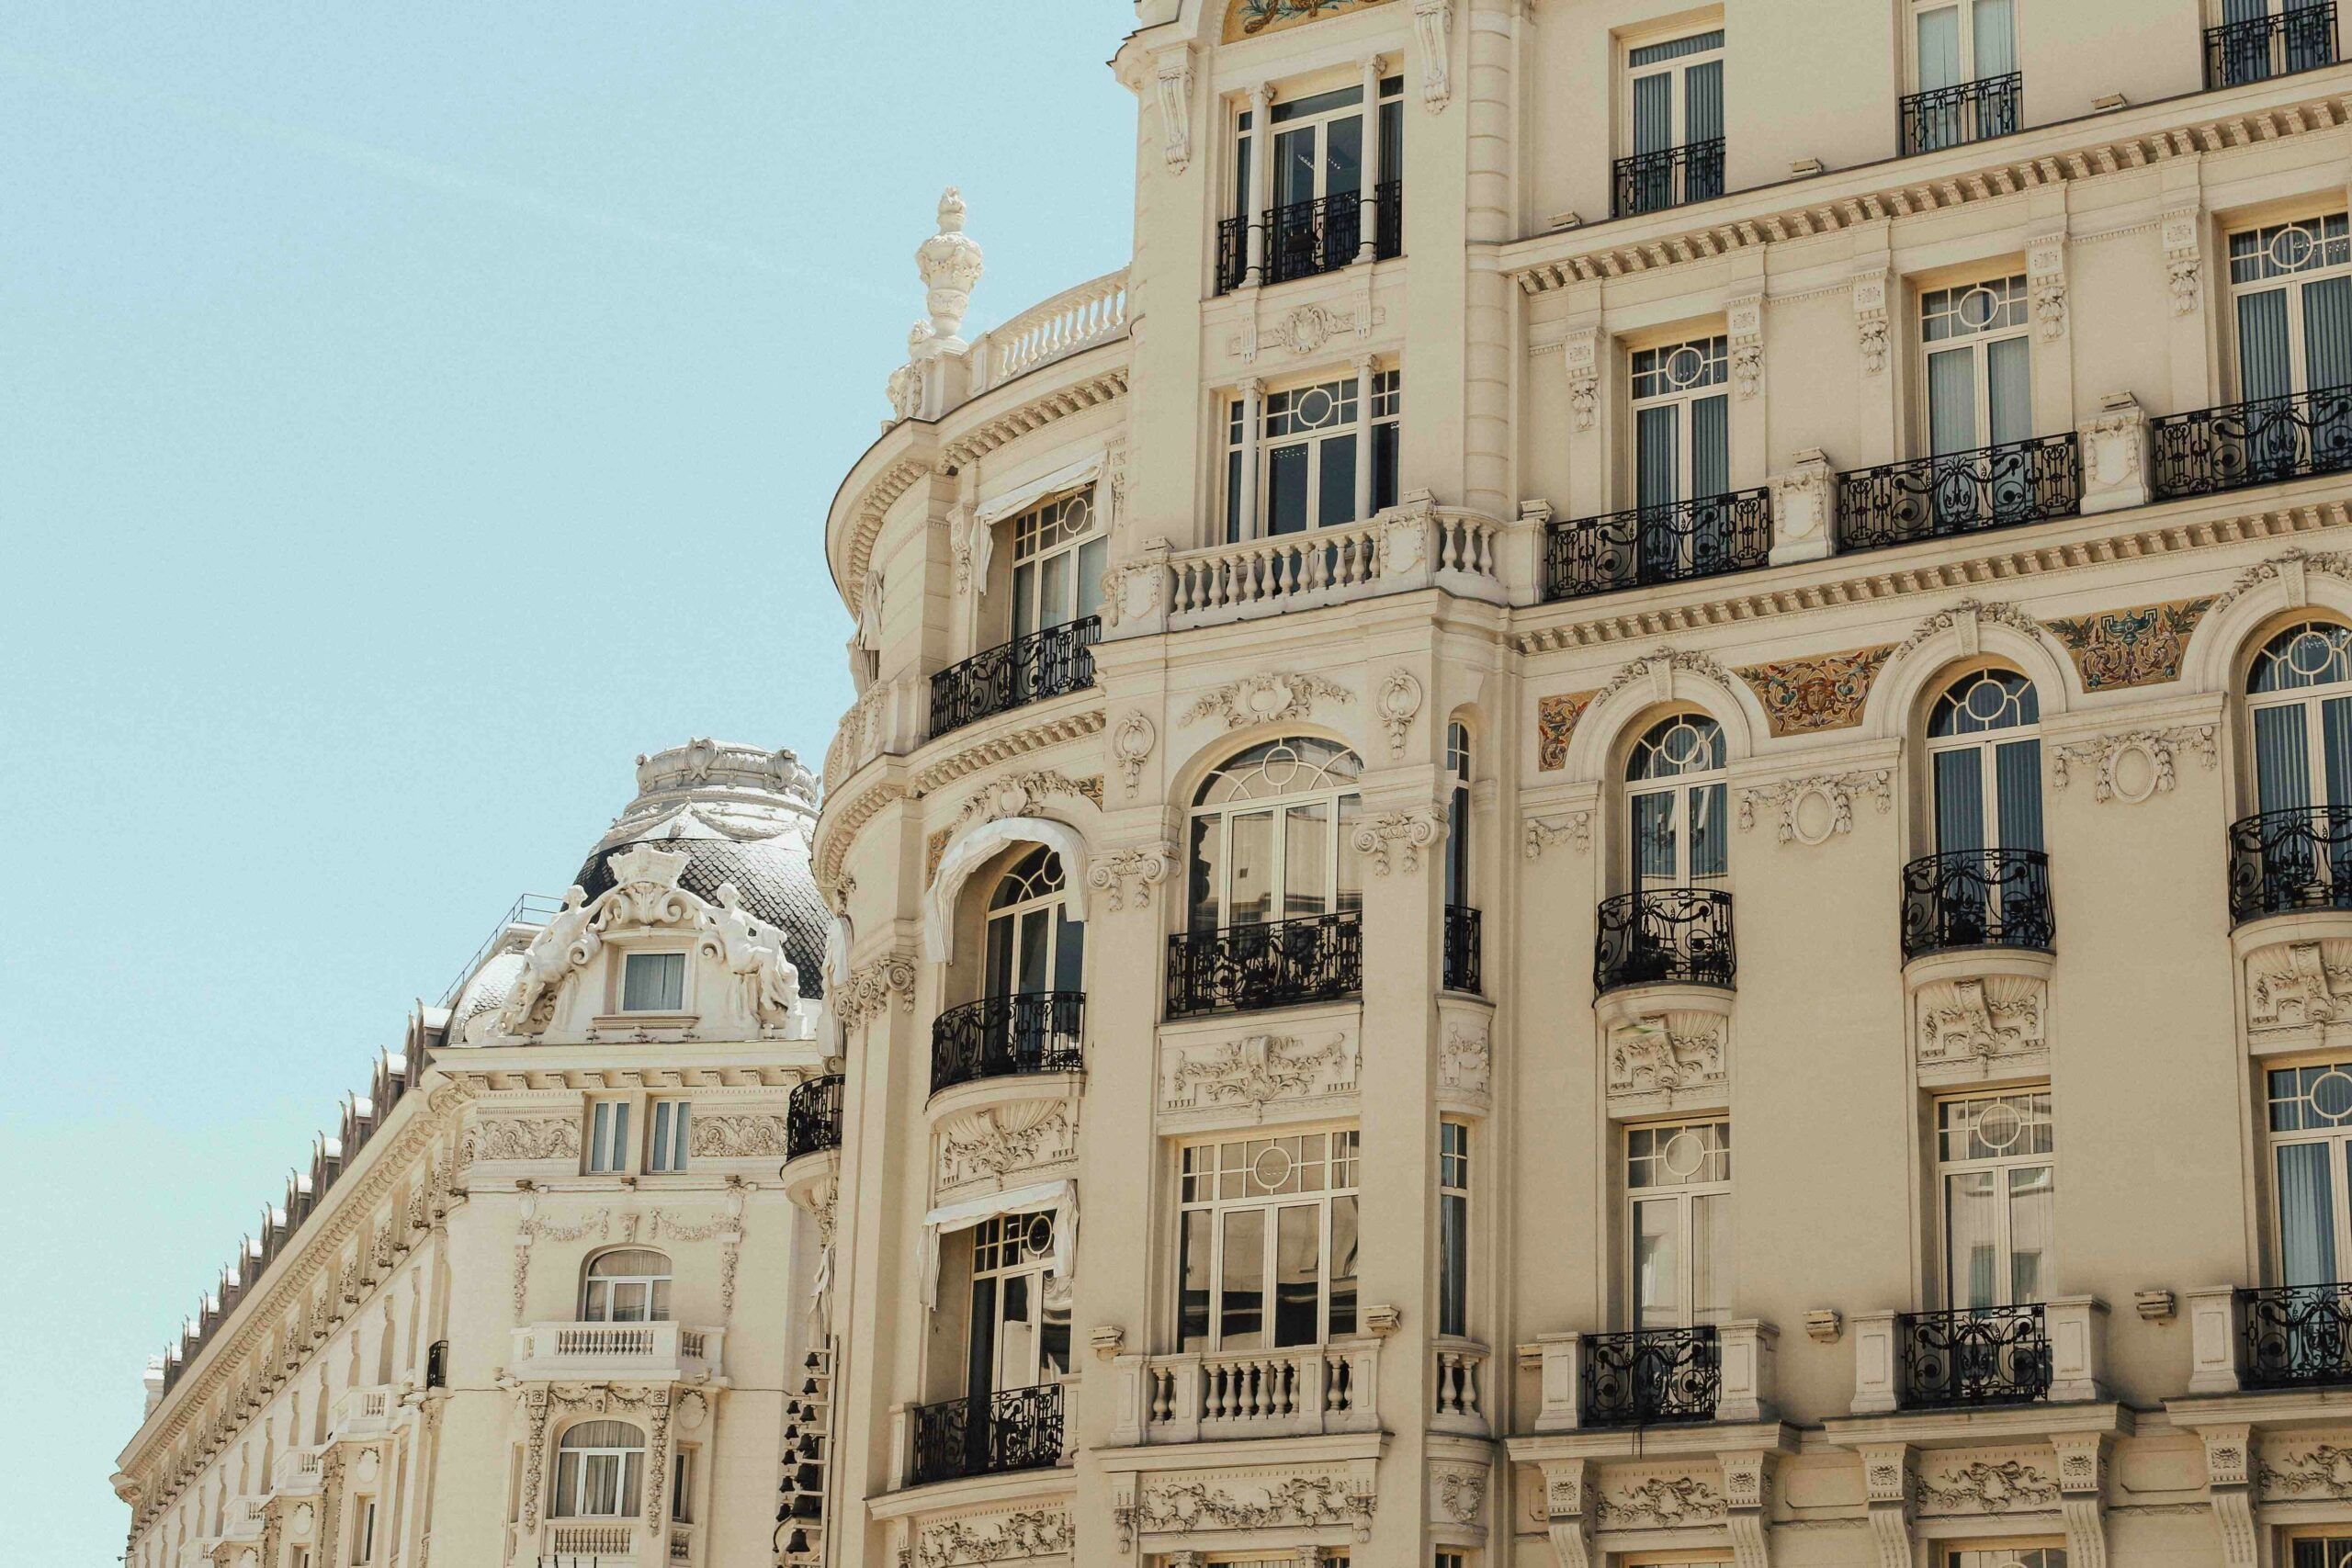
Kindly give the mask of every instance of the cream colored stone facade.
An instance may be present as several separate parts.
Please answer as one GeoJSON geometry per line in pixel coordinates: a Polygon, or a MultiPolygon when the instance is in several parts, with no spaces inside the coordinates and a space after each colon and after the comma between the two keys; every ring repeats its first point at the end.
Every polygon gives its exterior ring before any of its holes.
{"type": "Polygon", "coordinates": [[[418,1008],[405,1035],[226,1272],[179,1344],[150,1368],[147,1419],[122,1456],[114,1484],[133,1513],[126,1562],[141,1568],[340,1568],[345,1564],[728,1564],[775,1560],[779,1474],[800,1463],[801,1429],[820,1429],[831,1351],[813,1307],[831,1216],[827,1189],[783,1182],[798,1085],[828,1081],[817,973],[824,937],[806,865],[815,782],[789,753],[701,741],[639,760],[638,799],[605,835],[565,900],[523,900],[437,1006],[418,1008]]]}
{"type": "Polygon", "coordinates": [[[2256,750],[2256,658],[2283,628],[2352,625],[2336,327],[2352,127],[2332,6],[2254,19],[2195,0],[2021,0],[1936,17],[1934,0],[1146,0],[1112,63],[1138,98],[1134,265],[967,341],[961,325],[984,266],[957,200],[918,260],[930,293],[881,437],[850,469],[826,525],[861,694],[830,753],[816,873],[843,921],[845,1102],[828,1560],[842,1566],[1055,1563],[1961,1568],[2336,1562],[2352,1533],[2352,1423],[2337,1292],[2236,1296],[2316,1277],[2309,1159],[2329,1159],[2339,1077],[2271,1074],[2352,1059],[2341,1029],[2352,918],[2336,894],[2324,785],[2233,860],[2232,826],[2289,798],[2256,750]],[[992,969],[989,911],[1083,914],[1083,965],[992,969]],[[1980,733],[1938,706],[1973,682],[2029,722],[1980,733]],[[1277,829],[1229,822],[1231,795],[1306,807],[1277,829]],[[1021,986],[1084,996],[1049,1018],[989,1000],[1021,986]],[[1226,919],[1238,908],[1306,919],[1272,940],[1226,919]],[[1007,640],[1091,609],[1101,632],[1007,640]]]}

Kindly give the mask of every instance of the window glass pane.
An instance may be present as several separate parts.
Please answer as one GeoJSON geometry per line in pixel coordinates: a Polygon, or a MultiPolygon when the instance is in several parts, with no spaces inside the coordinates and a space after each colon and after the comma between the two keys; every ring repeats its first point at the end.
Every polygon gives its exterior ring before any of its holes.
{"type": "Polygon", "coordinates": [[[1224,1216],[1219,1303],[1219,1345],[1225,1349],[1265,1348],[1264,1327],[1265,1210],[1251,1209],[1230,1212],[1224,1216]]]}
{"type": "Polygon", "coordinates": [[[2253,711],[2258,803],[2264,812],[2308,807],[2312,801],[2305,705],[2299,704],[2257,707],[2253,711]]]}
{"type": "Polygon", "coordinates": [[[1934,753],[1934,788],[1938,852],[1949,853],[1985,848],[1986,818],[1984,809],[1982,759],[1979,751],[1973,747],[1934,753]]]}
{"type": "Polygon", "coordinates": [[[2324,773],[2330,804],[2352,804],[2352,699],[2332,698],[2321,703],[2321,729],[2324,773]]]}
{"type": "Polygon", "coordinates": [[[1633,84],[1634,152],[1637,153],[1666,150],[1675,144],[1672,117],[1672,72],[1660,72],[1635,78],[1633,84]]]}
{"type": "Polygon", "coordinates": [[[2303,286],[2304,329],[2307,389],[2317,389],[2352,384],[2352,276],[2315,280],[2303,286]]]}
{"type": "Polygon", "coordinates": [[[1222,818],[1199,818],[1193,820],[1189,893],[1192,928],[1196,931],[1216,929],[1223,924],[1224,872],[1221,841],[1222,818]]]}
{"type": "Polygon", "coordinates": [[[1048,989],[1047,959],[1054,908],[1031,908],[1019,915],[1018,951],[1015,977],[1018,991],[1023,995],[1048,989]]]}
{"type": "Polygon", "coordinates": [[[1057,934],[1055,944],[1055,967],[1051,988],[1062,991],[1074,992],[1082,990],[1084,932],[1084,922],[1070,920],[1066,907],[1057,906],[1056,910],[1057,934]]]}
{"type": "Polygon", "coordinates": [[[624,1011],[675,1011],[683,1006],[684,953],[629,953],[625,958],[622,1007],[624,1011]]]}
{"type": "Polygon", "coordinates": [[[1636,411],[1636,505],[1645,507],[1668,504],[1680,499],[1678,454],[1680,406],[1672,404],[1636,411]]]}
{"type": "Polygon", "coordinates": [[[1326,526],[1354,521],[1354,476],[1357,439],[1353,433],[1328,437],[1319,444],[1317,525],[1326,526]]]}
{"type": "Polygon", "coordinates": [[[1641,66],[1719,50],[1724,46],[1724,31],[1719,28],[1629,50],[1628,64],[1641,66]]]}
{"type": "Polygon", "coordinates": [[[1466,1334],[1467,1198],[1458,1193],[1445,1193],[1441,1200],[1441,1270],[1439,1285],[1439,1334],[1460,1337],[1466,1334]]]}
{"type": "Polygon", "coordinates": [[[1321,1235],[1317,1205],[1290,1205],[1278,1211],[1275,1269],[1275,1345],[1288,1346],[1316,1343],[1318,1337],[1321,1235]]]}
{"type": "Polygon", "coordinates": [[[1973,24],[1975,75],[1978,79],[2004,76],[2016,70],[2010,0],[1973,0],[1973,24]]]}
{"type": "Polygon", "coordinates": [[[1721,878],[1727,874],[1726,786],[1719,783],[1689,790],[1686,805],[1690,815],[1690,875],[1693,884],[1706,878],[1721,878]]]}
{"type": "Polygon", "coordinates": [[[1671,886],[1679,873],[1674,818],[1675,793],[1668,790],[1634,795],[1633,834],[1637,880],[1644,886],[1671,886]]]}
{"type": "Polygon", "coordinates": [[[1232,925],[1259,923],[1273,919],[1274,874],[1274,818],[1271,812],[1256,812],[1231,817],[1231,870],[1229,879],[1227,920],[1232,925]]]}
{"type": "Polygon", "coordinates": [[[1961,349],[1932,353],[1928,357],[1928,404],[1931,454],[1943,455],[1972,450],[1978,446],[1974,358],[1972,350],[1961,349]]]}
{"type": "Polygon", "coordinates": [[[1347,86],[1301,97],[1279,101],[1273,106],[1272,119],[1277,124],[1293,119],[1309,117],[1362,103],[1362,89],[1358,86],[1347,86]]]}
{"type": "Polygon", "coordinates": [[[1283,918],[1297,918],[1324,912],[1328,884],[1329,807],[1322,802],[1288,807],[1284,834],[1285,863],[1283,918]]]}
{"type": "Polygon", "coordinates": [[[666,1278],[658,1278],[650,1282],[649,1317],[651,1321],[665,1322],[670,1320],[670,1299],[671,1280],[666,1278]]]}
{"type": "Polygon", "coordinates": [[[1391,421],[1374,425],[1373,433],[1374,506],[1376,512],[1396,506],[1399,502],[1398,471],[1400,423],[1391,421]]]}
{"type": "Polygon", "coordinates": [[[1024,1273],[1006,1274],[1001,1282],[1001,1312],[995,1385],[998,1389],[1028,1386],[1035,1381],[1034,1276],[1024,1273]]]}
{"type": "Polygon", "coordinates": [[[2294,390],[2289,339],[2287,300],[2284,288],[2239,295],[2237,304],[2241,398],[2251,400],[2288,396],[2294,390]]]}
{"type": "Polygon", "coordinates": [[[1318,127],[1306,126],[1275,134],[1274,201],[1278,207],[1311,200],[1315,195],[1316,157],[1318,127]]]}
{"type": "Polygon", "coordinates": [[[2046,1271],[2054,1213],[2054,1171],[2048,1166],[2008,1170],[2009,1225],[2009,1302],[2029,1303],[2043,1300],[2047,1292],[2046,1271]]]}
{"type": "Polygon", "coordinates": [[[2283,1145],[2276,1150],[2280,1258],[2283,1280],[2288,1286],[2336,1283],[2334,1166],[2340,1145],[2329,1143],[2283,1145]]]}
{"type": "Polygon", "coordinates": [[[1012,573],[1011,636],[1015,640],[1035,633],[1038,625],[1035,606],[1037,565],[1034,560],[1016,566],[1012,573]]]}
{"type": "Polygon", "coordinates": [[[1064,550],[1045,558],[1042,562],[1038,591],[1037,623],[1041,629],[1062,624],[1071,617],[1070,580],[1071,552],[1064,550]]]}
{"type": "Polygon", "coordinates": [[[1948,1287],[1951,1307],[1997,1306],[2002,1281],[1998,1258],[1999,1200],[1995,1170],[1951,1173],[1946,1177],[1948,1250],[1948,1287]]]}
{"type": "Polygon", "coordinates": [[[995,1362],[998,1278],[992,1275],[973,1280],[971,1290],[971,1316],[967,1330],[967,1394],[977,1398],[993,1392],[992,1374],[995,1362]]]}
{"type": "Polygon", "coordinates": [[[2041,774],[2038,740],[2025,740],[2002,744],[1996,749],[1996,768],[2001,842],[2004,849],[2038,850],[2043,847],[2041,816],[2041,774]]]}
{"type": "Polygon", "coordinates": [[[1919,90],[1928,91],[1957,85],[1962,80],[1959,6],[1954,5],[1917,13],[1917,23],[1919,90]]]}
{"type": "Polygon", "coordinates": [[[1238,542],[1245,536],[1250,522],[1242,516],[1241,483],[1242,472],[1242,454],[1238,450],[1228,452],[1227,459],[1226,512],[1227,542],[1238,542]]]}
{"type": "Polygon", "coordinates": [[[1076,614],[1080,620],[1099,615],[1102,603],[1102,582],[1106,561],[1107,537],[1095,537],[1078,547],[1077,558],[1076,614]]]}
{"type": "MultiPolygon", "coordinates": [[[[1350,1337],[1358,1332],[1357,1287],[1359,1240],[1358,1199],[1351,1194],[1341,1194],[1330,1200],[1331,1258],[1329,1338],[1350,1337]]],[[[1353,1185],[1351,1164],[1342,1178],[1335,1149],[1333,1185],[1353,1185]]],[[[1353,1133],[1337,1135],[1352,1140],[1353,1133]]]]}
{"type": "Polygon", "coordinates": [[[1355,824],[1360,814],[1361,797],[1351,795],[1341,796],[1338,803],[1338,855],[1333,908],[1340,911],[1361,910],[1362,904],[1361,853],[1354,845],[1355,824]]]}
{"type": "Polygon", "coordinates": [[[1723,62],[1716,59],[1690,66],[1684,76],[1686,143],[1695,143],[1717,140],[1724,136],[1723,95],[1723,62]]]}
{"type": "Polygon", "coordinates": [[[1679,1226],[1681,1204],[1677,1200],[1638,1201],[1634,1208],[1634,1322],[1637,1328],[1677,1326],[1680,1316],[1679,1286],[1679,1226]]]}
{"type": "Polygon", "coordinates": [[[1211,1283],[1211,1211],[1194,1210],[1183,1213],[1181,1233],[1179,1325],[1180,1349],[1186,1352],[1204,1351],[1208,1343],[1211,1283]]]}
{"type": "Polygon", "coordinates": [[[1266,532],[1273,536],[1300,531],[1306,527],[1308,506],[1309,448],[1303,443],[1272,448],[1268,455],[1267,493],[1265,499],[1266,532]]]}
{"type": "Polygon", "coordinates": [[[1730,1316],[1733,1294],[1733,1258],[1731,1244],[1731,1199],[1725,1192],[1696,1195],[1692,1200],[1692,1321],[1700,1324],[1721,1323],[1730,1316]]]}
{"type": "Polygon", "coordinates": [[[1988,381],[1991,425],[1989,442],[1997,445],[2026,441],[2032,436],[2030,339],[2017,336],[1987,344],[1988,381]]]}
{"type": "Polygon", "coordinates": [[[1718,396],[1698,400],[1690,405],[1691,429],[1691,497],[1719,496],[1730,491],[1728,446],[1728,397],[1718,396]]]}
{"type": "Polygon", "coordinates": [[[1359,192],[1363,178],[1363,119],[1359,117],[1347,117],[1329,121],[1326,126],[1325,175],[1323,192],[1327,195],[1359,192]]]}

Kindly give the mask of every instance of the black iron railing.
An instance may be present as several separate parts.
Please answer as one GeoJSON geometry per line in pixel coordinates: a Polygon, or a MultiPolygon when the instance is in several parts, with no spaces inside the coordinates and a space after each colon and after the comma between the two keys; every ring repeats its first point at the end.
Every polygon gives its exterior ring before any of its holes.
{"type": "Polygon", "coordinates": [[[1736,975],[1731,895],[1713,889],[1682,887],[1650,890],[1611,897],[1599,906],[1595,978],[1597,993],[1633,986],[1679,983],[1731,988],[1736,975]]]}
{"type": "Polygon", "coordinates": [[[1772,544],[1770,491],[1758,489],[1634,509],[1598,518],[1553,524],[1546,532],[1547,596],[1555,601],[1649,584],[1696,580],[1768,566],[1772,544]]]}
{"type": "Polygon", "coordinates": [[[1898,1315],[1900,1403],[1905,1409],[2030,1403],[2047,1397],[2052,1382],[2052,1358],[2042,1305],[2038,1303],[2003,1307],[1970,1308],[1898,1315]]]}
{"type": "Polygon", "coordinates": [[[839,1149],[842,1143],[843,1075],[836,1074],[808,1079],[796,1088],[788,1098],[786,1122],[786,1161],[826,1150],[839,1149]]]}
{"type": "Polygon", "coordinates": [[[2352,1283],[2238,1290],[2245,1355],[2244,1385],[2255,1388],[2278,1388],[2352,1382],[2352,1283]]]}
{"type": "Polygon", "coordinates": [[[1588,1427],[1623,1427],[1713,1419],[1723,1386],[1718,1333],[1711,1325],[1585,1336],[1581,1342],[1581,1423],[1588,1427]]]}
{"type": "Polygon", "coordinates": [[[1905,960],[1943,951],[1981,947],[2006,947],[2044,952],[2053,951],[2054,921],[2050,894],[2048,854],[2039,851],[1982,849],[1942,852],[1906,863],[1902,875],[1902,942],[1905,960]]]}
{"type": "Polygon", "coordinates": [[[2305,910],[2352,909],[2352,807],[2307,807],[2266,812],[2233,822],[2229,835],[2231,912],[2233,925],[2269,915],[2305,910]]]}
{"type": "Polygon", "coordinates": [[[1480,911],[1473,907],[1449,904],[1444,907],[1443,989],[1473,995],[1482,994],[1482,924],[1480,911]]]}
{"type": "Polygon", "coordinates": [[[1362,986],[1362,934],[1359,911],[1351,909],[1284,920],[1179,932],[1170,936],[1167,1011],[1170,1019],[1222,1010],[1242,1011],[1341,998],[1360,994],[1362,986]]]}
{"type": "Polygon", "coordinates": [[[1660,210],[1713,198],[1724,194],[1724,140],[1720,138],[1620,158],[1613,164],[1612,217],[1623,217],[1660,210]]]}
{"type": "Polygon", "coordinates": [[[1091,687],[1095,683],[1091,649],[1100,638],[1100,617],[1089,616],[1040,630],[989,649],[936,673],[931,679],[931,735],[934,738],[982,719],[1035,702],[1091,687]]]}
{"type": "Polygon", "coordinates": [[[1394,259],[1402,254],[1402,185],[1400,180],[1390,180],[1375,185],[1374,248],[1375,259],[1394,259]]]}
{"type": "Polygon", "coordinates": [[[1047,1383],[916,1407],[911,1413],[911,1484],[1048,1467],[1059,1462],[1064,1437],[1062,1391],[1059,1383],[1047,1383]]]}
{"type": "Polygon", "coordinates": [[[1240,287],[1247,276],[1247,253],[1250,224],[1246,216],[1237,216],[1219,220],[1217,231],[1216,270],[1216,292],[1221,296],[1240,287]]]}
{"type": "MultiPolygon", "coordinates": [[[[1261,217],[1264,233],[1263,282],[1273,283],[1339,270],[1352,263],[1361,253],[1363,226],[1362,192],[1349,191],[1267,209],[1261,217]]],[[[1231,292],[1248,281],[1249,219],[1238,216],[1218,221],[1215,288],[1219,295],[1231,292]]],[[[1375,259],[1392,259],[1401,254],[1401,180],[1390,180],[1374,186],[1374,253],[1375,259]]]]}
{"type": "Polygon", "coordinates": [[[2022,73],[2013,73],[1909,95],[1901,100],[1901,152],[1907,156],[2011,134],[2019,129],[2022,73]]]}
{"type": "Polygon", "coordinates": [[[2256,400],[2150,420],[2154,463],[2153,490],[2159,501],[2196,496],[2352,469],[2352,386],[2339,386],[2286,396],[2256,400]]]}
{"type": "Polygon", "coordinates": [[[427,1349],[425,1386],[428,1390],[447,1387],[449,1342],[445,1339],[433,1342],[427,1349]]]}
{"type": "Polygon", "coordinates": [[[2219,89],[2326,66],[2336,62],[2336,7],[2333,0],[2318,4],[2296,4],[2296,0],[2285,0],[2285,8],[2270,14],[2205,29],[2205,82],[2208,89],[2219,89]]]}
{"type": "Polygon", "coordinates": [[[2067,434],[1914,459],[1838,475],[1839,549],[1850,551],[2075,516],[2081,499],[2081,457],[2077,435],[2067,434]]]}
{"type": "Polygon", "coordinates": [[[961,1083],[1025,1074],[1081,1071],[1084,994],[1072,990],[992,997],[945,1010],[933,1021],[933,1033],[932,1088],[933,1093],[961,1083]]]}

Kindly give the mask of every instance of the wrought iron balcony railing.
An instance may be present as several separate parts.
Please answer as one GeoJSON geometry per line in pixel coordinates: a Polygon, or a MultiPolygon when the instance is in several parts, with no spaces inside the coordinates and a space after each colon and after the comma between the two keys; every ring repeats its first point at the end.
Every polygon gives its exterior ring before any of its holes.
{"type": "Polygon", "coordinates": [[[911,1484],[1044,1468],[1059,1462],[1064,1438],[1062,1387],[1057,1383],[1046,1383],[916,1407],[911,1413],[911,1484]]]}
{"type": "MultiPolygon", "coordinates": [[[[1272,284],[1338,270],[1354,263],[1361,252],[1363,230],[1362,192],[1341,190],[1318,198],[1268,209],[1261,217],[1264,234],[1263,281],[1272,284]]],[[[1222,220],[1218,224],[1216,287],[1218,294],[1229,293],[1248,280],[1249,220],[1241,216],[1222,220]]],[[[1374,259],[1391,259],[1401,254],[1401,180],[1379,183],[1374,189],[1373,235],[1374,259]]]]}
{"type": "Polygon", "coordinates": [[[1900,1400],[1904,1408],[1930,1408],[2030,1403],[2047,1397],[2052,1384],[2052,1360],[2042,1305],[2036,1303],[2004,1307],[1969,1308],[1898,1315],[1900,1400]]]}
{"type": "Polygon", "coordinates": [[[1623,218],[1712,199],[1724,195],[1724,140],[1717,138],[1617,159],[1613,165],[1612,216],[1623,218]]]}
{"type": "Polygon", "coordinates": [[[2048,855],[2041,851],[1980,849],[1951,852],[1922,857],[1905,865],[1902,879],[1902,944],[1905,960],[1958,948],[2005,947],[2043,952],[2053,951],[2054,919],[2049,889],[2048,855]]]}
{"type": "Polygon", "coordinates": [[[1697,580],[1768,566],[1773,539],[1770,491],[1759,489],[1634,509],[1598,518],[1553,524],[1546,534],[1547,598],[1556,601],[1650,584],[1697,580]]]}
{"type": "Polygon", "coordinates": [[[1610,897],[1599,906],[1595,972],[1596,992],[1645,985],[1677,983],[1732,988],[1735,972],[1731,894],[1713,889],[1680,887],[1648,890],[1610,897]]]}
{"type": "Polygon", "coordinates": [[[2225,88],[2330,65],[2336,62],[2336,6],[2333,0],[2306,5],[2286,0],[2283,10],[2205,29],[2205,84],[2209,90],[2225,88]]]}
{"type": "Polygon", "coordinates": [[[1704,1422],[1714,1418],[1722,1390],[1721,1349],[1716,1329],[1704,1325],[1584,1336],[1581,1377],[1582,1425],[1597,1427],[1644,1426],[1677,1422],[1704,1422]]]}
{"type": "Polygon", "coordinates": [[[2282,1388],[2352,1382],[2352,1283],[2327,1284],[2238,1290],[2245,1355],[2244,1386],[2256,1388],[2282,1388]]]}
{"type": "Polygon", "coordinates": [[[1170,1019],[1224,1010],[1242,1011],[1343,998],[1360,994],[1362,987],[1362,934],[1359,910],[1350,909],[1283,920],[1178,932],[1170,935],[1167,1013],[1170,1019]]]}
{"type": "Polygon", "coordinates": [[[2203,495],[2352,469],[2352,386],[2339,386],[2286,396],[2260,399],[2150,420],[2154,494],[2160,501],[2203,495]]]}
{"type": "Polygon", "coordinates": [[[2080,505],[2082,484],[2079,440],[2074,433],[1893,463],[1838,475],[1839,549],[1852,551],[2075,516],[2080,505]]]}
{"type": "Polygon", "coordinates": [[[1022,637],[939,671],[931,677],[931,735],[934,738],[1003,712],[1093,686],[1092,648],[1100,640],[1100,616],[1088,616],[1022,637]]]}
{"type": "Polygon", "coordinates": [[[1026,1074],[1073,1072],[1082,1069],[1083,992],[1054,991],[991,997],[948,1010],[938,1016],[933,1026],[932,1092],[968,1082],[1026,1074]]]}
{"type": "Polygon", "coordinates": [[[1444,908],[1443,989],[1472,995],[1482,994],[1482,922],[1480,911],[1471,907],[1449,904],[1444,908]]]}
{"type": "Polygon", "coordinates": [[[2352,909],[2352,807],[2306,807],[2266,812],[2233,822],[2229,836],[2231,913],[2233,926],[2269,915],[2309,910],[2352,909]]]}
{"type": "Polygon", "coordinates": [[[842,1146],[843,1075],[834,1074],[808,1079],[793,1089],[787,1103],[786,1128],[786,1161],[842,1146]]]}
{"type": "Polygon", "coordinates": [[[2012,73],[1905,96],[1901,101],[1901,152],[1908,156],[2008,135],[2018,130],[2022,73],[2012,73]]]}

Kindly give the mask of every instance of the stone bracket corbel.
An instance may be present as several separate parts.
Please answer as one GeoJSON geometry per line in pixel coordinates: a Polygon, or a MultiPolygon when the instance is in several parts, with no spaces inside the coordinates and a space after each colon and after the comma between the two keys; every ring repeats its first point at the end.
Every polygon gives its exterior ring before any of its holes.
{"type": "Polygon", "coordinates": [[[2105,1525],[2105,1487],[2110,1436],[2104,1433],[2053,1434],[2052,1444],[2056,1456],[2060,1505],[2067,1539],[2069,1568],[2107,1568],[2105,1525]]]}
{"type": "Polygon", "coordinates": [[[1584,1458],[1545,1459],[1540,1463],[1544,1485],[1544,1509],[1548,1537],[1557,1568],[1603,1568],[1603,1560],[1595,1544],[1597,1490],[1600,1478],[1598,1466],[1584,1458]]]}
{"type": "Polygon", "coordinates": [[[1911,1521],[1915,1500],[1916,1475],[1908,1445],[1897,1444],[1865,1446],[1862,1450],[1868,1520],[1875,1551],[1876,1568],[1913,1568],[1914,1557],[1911,1536],[1911,1521]]]}
{"type": "Polygon", "coordinates": [[[1736,1568],[1770,1568],[1769,1532],[1771,1493],[1779,1455],[1768,1450],[1726,1452],[1718,1457],[1722,1469],[1726,1528],[1730,1537],[1736,1568]]]}
{"type": "Polygon", "coordinates": [[[2257,1568],[2260,1559],[2260,1525],[2254,1484],[2254,1427],[2245,1424],[2199,1427],[2208,1473],[2208,1499],[2222,1545],[2223,1568],[2257,1568]]]}

